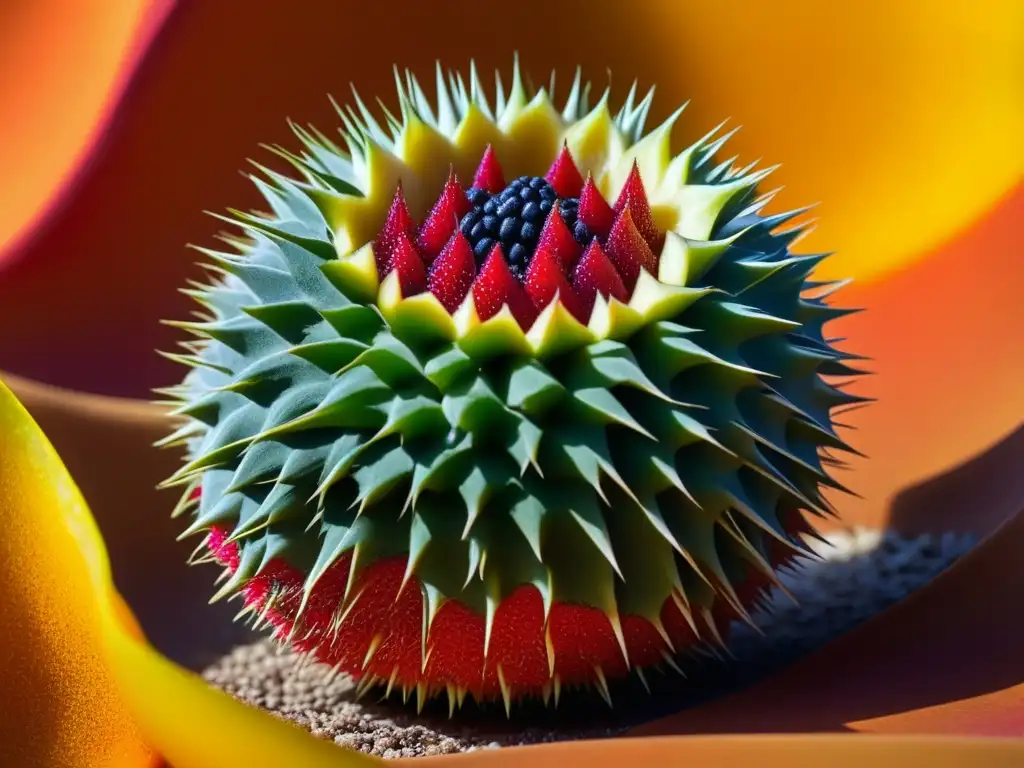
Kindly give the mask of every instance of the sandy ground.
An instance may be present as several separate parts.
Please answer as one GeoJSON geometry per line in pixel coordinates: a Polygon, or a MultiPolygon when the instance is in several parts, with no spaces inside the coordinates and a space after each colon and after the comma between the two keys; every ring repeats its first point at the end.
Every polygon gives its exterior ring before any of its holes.
{"type": "Polygon", "coordinates": [[[612,686],[612,710],[593,692],[567,693],[558,711],[545,710],[538,705],[523,705],[508,720],[502,707],[466,707],[449,720],[446,702],[430,703],[418,717],[412,701],[403,706],[400,693],[385,701],[375,701],[372,694],[357,702],[353,682],[278,647],[271,639],[238,647],[204,671],[205,678],[240,699],[302,725],[316,735],[359,750],[388,758],[438,754],[556,740],[612,735],[635,724],[729,692],[750,683],[856,625],[925,584],[973,545],[972,537],[951,534],[902,538],[892,533],[862,530],[829,536],[831,546],[819,545],[823,561],[803,563],[796,571],[785,571],[780,578],[798,603],[775,591],[753,615],[763,634],[741,623],[733,627],[728,661],[690,659],[683,662],[686,680],[674,672],[661,676],[648,674],[650,694],[635,679],[612,686]]]}

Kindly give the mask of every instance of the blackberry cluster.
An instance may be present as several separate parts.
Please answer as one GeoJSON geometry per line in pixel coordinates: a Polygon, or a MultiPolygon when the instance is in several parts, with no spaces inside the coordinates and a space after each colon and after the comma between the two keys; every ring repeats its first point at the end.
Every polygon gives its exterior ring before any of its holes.
{"type": "Polygon", "coordinates": [[[521,176],[512,182],[496,196],[487,198],[482,190],[471,190],[467,194],[475,208],[465,215],[460,224],[460,230],[472,246],[478,266],[482,264],[497,242],[501,244],[511,271],[522,279],[534,251],[545,220],[557,198],[556,192],[543,177],[521,176]],[[483,199],[483,204],[479,205],[477,201],[483,199]]]}
{"type": "Polygon", "coordinates": [[[576,241],[585,247],[589,244],[592,234],[587,226],[578,218],[579,206],[579,198],[568,198],[559,201],[559,212],[564,222],[576,241]]]}

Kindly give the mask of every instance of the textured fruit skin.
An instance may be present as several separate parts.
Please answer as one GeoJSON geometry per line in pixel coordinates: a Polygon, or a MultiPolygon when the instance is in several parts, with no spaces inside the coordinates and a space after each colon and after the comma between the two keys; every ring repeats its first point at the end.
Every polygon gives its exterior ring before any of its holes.
{"type": "Polygon", "coordinates": [[[653,275],[657,273],[658,265],[657,258],[633,220],[631,208],[623,207],[616,219],[610,231],[605,244],[605,251],[621,276],[627,291],[632,291],[637,281],[641,268],[653,275]]]}
{"type": "MultiPolygon", "coordinates": [[[[192,291],[210,318],[176,324],[196,337],[183,359],[193,370],[170,391],[185,422],[164,444],[187,446],[187,463],[167,483],[185,486],[177,514],[189,516],[187,533],[204,535],[206,551],[229,572],[214,598],[242,595],[251,618],[271,623],[281,639],[371,686],[416,692],[418,702],[444,693],[454,708],[465,699],[555,699],[564,685],[592,686],[607,697],[607,680],[652,667],[670,668],[688,646],[719,643],[782,566],[804,551],[810,518],[831,514],[821,489],[840,488],[827,471],[848,448],[833,430],[832,409],[862,401],[825,380],[858,373],[824,335],[825,323],[846,313],[825,302],[831,286],[808,282],[821,257],[790,254],[798,230],[778,231],[795,213],[763,216],[756,186],[762,175],[712,161],[717,143],[704,139],[680,155],[687,164],[659,165],[646,152],[633,168],[585,168],[577,218],[608,247],[588,255],[564,225],[536,248],[523,289],[537,316],[515,294],[500,260],[478,264],[462,232],[454,232],[426,270],[426,291],[418,294],[413,211],[422,220],[443,190],[443,176],[423,191],[403,175],[397,188],[356,171],[368,167],[300,130],[308,156],[292,156],[302,180],[271,173],[262,185],[272,216],[234,215],[245,236],[234,253],[207,252],[218,279],[192,291]],[[654,230],[645,184],[663,196],[674,182],[686,207],[683,233],[654,230]],[[637,272],[619,288],[613,253],[637,272]],[[505,298],[518,324],[493,314],[505,298]]],[[[609,125],[631,144],[641,142],[648,98],[610,118],[590,109],[577,82],[564,109],[530,113],[558,115],[557,137],[579,125],[609,125]]],[[[402,142],[387,144],[384,130],[350,123],[345,141],[352,153],[371,152],[379,175],[402,142]]],[[[444,148],[424,133],[456,130],[416,110],[420,94],[402,92],[403,114],[431,153],[444,148]]],[[[491,112],[448,94],[456,125],[491,112]]],[[[492,151],[473,184],[497,185],[497,152],[492,151]]],[[[516,126],[510,112],[532,101],[508,96],[499,123],[516,126]]],[[[421,156],[405,167],[430,167],[421,156]]]]}
{"type": "Polygon", "coordinates": [[[431,293],[439,298],[443,306],[451,312],[455,311],[468,293],[476,271],[473,252],[468,242],[457,230],[433,262],[428,277],[428,287],[431,293]]]}
{"type": "Polygon", "coordinates": [[[474,281],[472,290],[477,312],[481,320],[486,320],[498,313],[506,303],[510,310],[521,326],[529,327],[536,318],[537,310],[522,286],[509,269],[500,245],[495,245],[474,281]]]}
{"type": "Polygon", "coordinates": [[[578,206],[578,221],[582,222],[592,234],[607,238],[615,219],[614,212],[597,189],[592,178],[588,176],[580,195],[578,206]]]}
{"type": "Polygon", "coordinates": [[[585,314],[589,314],[598,293],[606,298],[613,297],[624,303],[628,300],[628,292],[620,276],[595,238],[575,266],[573,273],[572,286],[583,301],[585,308],[585,314]]]}

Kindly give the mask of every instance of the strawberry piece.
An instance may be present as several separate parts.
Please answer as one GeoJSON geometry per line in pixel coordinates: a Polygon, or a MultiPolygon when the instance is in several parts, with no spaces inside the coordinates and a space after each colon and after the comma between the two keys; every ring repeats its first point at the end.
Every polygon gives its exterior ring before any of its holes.
{"type": "Polygon", "coordinates": [[[473,283],[472,289],[476,310],[481,320],[487,320],[499,312],[503,305],[508,305],[511,312],[521,327],[526,331],[537,317],[537,310],[521,284],[511,273],[500,244],[496,244],[490,253],[473,283]]]}
{"type": "Polygon", "coordinates": [[[538,248],[533,257],[528,268],[525,284],[525,289],[538,310],[543,310],[557,294],[564,305],[582,324],[587,322],[583,304],[572,289],[563,271],[562,263],[554,251],[544,248],[538,248]]]}
{"type": "Polygon", "coordinates": [[[565,143],[562,149],[545,177],[546,181],[553,187],[560,198],[575,198],[579,196],[583,187],[584,181],[565,143]]]}
{"type": "Polygon", "coordinates": [[[559,211],[559,205],[556,201],[545,222],[538,239],[536,248],[537,252],[542,249],[552,251],[558,258],[565,273],[570,274],[578,259],[582,249],[565,223],[559,211]]]}
{"type": "Polygon", "coordinates": [[[639,171],[635,160],[632,169],[616,201],[614,209],[616,216],[620,215],[628,207],[635,226],[650,248],[656,253],[660,253],[664,240],[664,235],[658,229],[654,223],[646,192],[639,171]]]}
{"type": "Polygon", "coordinates": [[[614,222],[615,214],[594,183],[589,173],[579,198],[578,220],[584,223],[590,232],[602,238],[606,238],[614,222]]]}
{"type": "Polygon", "coordinates": [[[597,293],[601,293],[606,298],[611,296],[624,303],[628,300],[628,294],[625,286],[614,265],[602,249],[595,237],[575,268],[571,284],[583,304],[588,317],[593,308],[597,293]]]}
{"type": "Polygon", "coordinates": [[[493,195],[500,193],[506,186],[502,169],[497,159],[492,146],[488,144],[474,176],[472,187],[483,189],[493,195]]]}
{"type": "Polygon", "coordinates": [[[627,205],[616,218],[605,244],[604,249],[619,273],[629,293],[633,291],[641,268],[645,269],[653,275],[657,276],[658,260],[633,222],[631,210],[627,205]]]}
{"type": "Polygon", "coordinates": [[[408,209],[402,189],[400,180],[394,197],[383,227],[375,241],[373,247],[378,274],[382,278],[391,270],[390,259],[399,235],[404,234],[411,238],[415,236],[415,224],[408,209]]]}
{"type": "Polygon", "coordinates": [[[453,169],[450,169],[449,177],[438,199],[420,228],[416,244],[424,260],[428,265],[434,261],[458,226],[459,221],[472,207],[459,183],[453,169]]]}
{"type": "Polygon", "coordinates": [[[462,302],[469,291],[475,274],[475,263],[472,248],[461,232],[456,231],[431,266],[427,281],[429,289],[449,312],[454,312],[462,302]]]}
{"type": "Polygon", "coordinates": [[[408,236],[402,231],[397,239],[390,258],[391,270],[397,273],[403,298],[421,293],[425,290],[427,281],[427,273],[421,256],[408,236]]]}

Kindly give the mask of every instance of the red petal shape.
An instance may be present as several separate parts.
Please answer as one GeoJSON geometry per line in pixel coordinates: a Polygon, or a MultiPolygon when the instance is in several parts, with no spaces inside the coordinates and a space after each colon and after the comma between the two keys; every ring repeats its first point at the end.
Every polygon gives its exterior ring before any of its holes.
{"type": "Polygon", "coordinates": [[[452,168],[440,196],[420,228],[416,243],[423,259],[429,265],[437,257],[457,228],[460,220],[472,207],[458,181],[452,168]]]}
{"type": "Polygon", "coordinates": [[[470,288],[476,271],[473,253],[469,243],[458,230],[450,239],[430,268],[428,279],[429,289],[449,312],[454,312],[465,298],[470,288]]]}
{"type": "Polygon", "coordinates": [[[582,305],[565,276],[561,260],[552,249],[538,247],[528,267],[525,285],[526,290],[538,310],[543,310],[558,292],[563,305],[582,323],[586,323],[586,314],[582,305]]]}
{"type": "Polygon", "coordinates": [[[497,159],[492,146],[488,143],[474,177],[472,186],[485,190],[491,194],[497,194],[503,190],[506,185],[501,167],[497,159]]]}
{"type": "Polygon", "coordinates": [[[473,283],[472,289],[477,312],[481,320],[486,320],[498,313],[506,303],[523,330],[528,329],[536,318],[537,311],[522,285],[512,274],[509,269],[500,244],[496,244],[492,250],[473,283]]]}
{"type": "Polygon", "coordinates": [[[579,196],[583,188],[584,181],[566,145],[564,143],[561,151],[545,177],[548,182],[555,190],[558,196],[562,198],[574,198],[579,196]]]}
{"type": "Polygon", "coordinates": [[[383,227],[375,242],[373,247],[378,273],[382,277],[390,271],[390,258],[399,234],[403,234],[410,238],[415,237],[415,223],[412,218],[403,194],[401,181],[399,181],[396,192],[383,227]]]}
{"type": "Polygon", "coordinates": [[[592,310],[598,291],[605,297],[613,296],[623,302],[628,301],[628,293],[622,280],[611,261],[601,248],[597,238],[594,238],[587,250],[576,266],[571,284],[585,306],[587,317],[592,310]]]}
{"type": "Polygon", "coordinates": [[[536,251],[545,250],[553,252],[558,258],[562,266],[563,272],[569,274],[575,265],[582,250],[580,245],[569,230],[561,216],[557,201],[546,219],[539,237],[536,251]]]}
{"type": "Polygon", "coordinates": [[[602,238],[607,237],[614,222],[615,214],[593,182],[592,178],[588,173],[588,177],[580,195],[578,216],[591,232],[602,238]]]}
{"type": "Polygon", "coordinates": [[[423,292],[426,288],[427,276],[422,257],[405,233],[400,233],[394,246],[390,260],[391,269],[397,272],[403,298],[423,292]]]}
{"type": "Polygon", "coordinates": [[[632,169],[615,203],[614,211],[617,217],[625,210],[629,210],[636,227],[650,248],[656,253],[660,253],[664,235],[658,229],[654,223],[644,185],[635,160],[632,169]]]}
{"type": "Polygon", "coordinates": [[[605,245],[605,251],[618,270],[628,291],[631,293],[639,276],[640,269],[644,268],[653,275],[657,275],[657,259],[633,221],[631,210],[627,205],[617,217],[605,245]]]}

